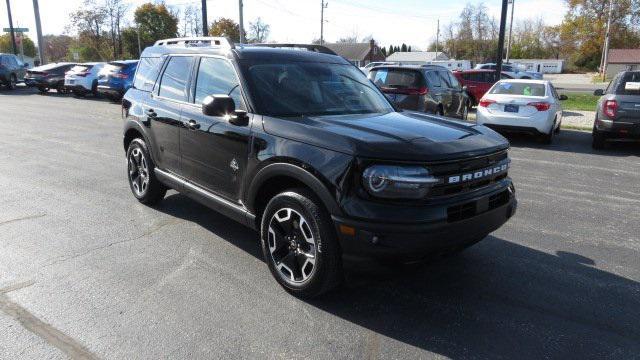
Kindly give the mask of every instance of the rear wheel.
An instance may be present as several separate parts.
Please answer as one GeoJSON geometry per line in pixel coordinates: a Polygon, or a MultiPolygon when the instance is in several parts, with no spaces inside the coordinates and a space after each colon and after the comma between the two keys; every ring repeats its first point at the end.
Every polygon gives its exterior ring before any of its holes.
{"type": "Polygon", "coordinates": [[[38,87],[38,90],[42,93],[47,93],[50,89],[47,87],[38,87]]]}
{"type": "Polygon", "coordinates": [[[15,90],[17,86],[17,78],[15,74],[12,74],[10,77],[9,81],[7,84],[7,89],[11,90],[15,90]]]}
{"type": "Polygon", "coordinates": [[[343,279],[341,253],[333,225],[329,215],[312,193],[305,189],[295,189],[281,193],[270,200],[263,214],[261,224],[261,244],[265,259],[272,274],[281,286],[294,295],[306,298],[316,297],[338,286],[343,279]]]}
{"type": "Polygon", "coordinates": [[[542,135],[541,140],[544,144],[552,144],[555,133],[555,132],[553,128],[548,132],[550,133],[542,135]]]}
{"type": "Polygon", "coordinates": [[[128,148],[127,155],[127,169],[128,179],[133,195],[142,203],[148,205],[152,205],[161,201],[165,196],[167,189],[155,176],[154,170],[155,166],[146,145],[143,139],[133,139],[128,148]]]}

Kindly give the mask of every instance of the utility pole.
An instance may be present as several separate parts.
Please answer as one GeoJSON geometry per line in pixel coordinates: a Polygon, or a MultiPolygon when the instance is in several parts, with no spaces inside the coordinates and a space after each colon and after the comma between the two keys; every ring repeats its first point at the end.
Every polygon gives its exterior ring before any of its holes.
{"type": "Polygon", "coordinates": [[[136,28],[137,38],[138,48],[139,54],[138,52],[138,57],[140,57],[142,53],[141,46],[140,36],[140,32],[139,25],[137,25],[136,28]]]}
{"type": "Polygon", "coordinates": [[[328,7],[328,3],[324,3],[326,2],[323,0],[321,0],[321,20],[320,39],[320,45],[323,45],[324,43],[324,38],[323,34],[324,28],[324,10],[328,7]]]}
{"type": "Polygon", "coordinates": [[[502,0],[502,6],[500,22],[499,36],[496,67],[496,78],[497,80],[501,79],[502,67],[503,63],[504,47],[506,27],[506,22],[508,7],[508,0],[502,0]]]}
{"type": "Polygon", "coordinates": [[[12,43],[12,47],[14,55],[18,55],[17,51],[18,51],[16,42],[14,29],[12,19],[12,17],[10,5],[10,0],[6,0],[9,24],[12,43]]]}
{"type": "Polygon", "coordinates": [[[440,21],[438,18],[437,23],[437,28],[436,39],[435,50],[436,54],[434,60],[437,60],[439,48],[439,38],[440,26],[440,21]]]}
{"type": "Polygon", "coordinates": [[[506,57],[507,62],[511,61],[510,60],[511,53],[512,35],[513,26],[514,18],[515,0],[510,0],[511,6],[511,14],[510,25],[508,41],[506,57]]]}
{"type": "Polygon", "coordinates": [[[38,46],[38,50],[40,61],[40,65],[46,64],[44,48],[45,46],[42,35],[41,23],[40,18],[39,7],[38,0],[33,0],[33,5],[35,18],[35,22],[37,35],[38,46]]]}
{"type": "Polygon", "coordinates": [[[613,5],[613,0],[610,0],[610,3],[608,17],[606,32],[604,48],[603,56],[602,77],[603,83],[606,79],[606,73],[608,65],[608,55],[610,39],[610,32],[612,16],[613,9],[614,3],[613,5]]]}
{"type": "Polygon", "coordinates": [[[242,0],[239,0],[239,26],[240,42],[241,44],[245,43],[245,37],[243,23],[243,4],[242,0]]]}
{"type": "Polygon", "coordinates": [[[202,24],[203,28],[202,32],[203,36],[208,36],[209,31],[208,30],[207,8],[207,4],[206,0],[202,0],[202,6],[201,4],[202,14],[202,24]]]}

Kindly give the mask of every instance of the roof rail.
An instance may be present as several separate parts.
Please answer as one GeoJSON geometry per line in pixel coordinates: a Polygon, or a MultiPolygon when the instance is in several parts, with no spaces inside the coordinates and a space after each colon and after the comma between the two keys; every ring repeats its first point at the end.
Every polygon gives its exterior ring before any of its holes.
{"type": "Polygon", "coordinates": [[[333,51],[326,46],[311,44],[290,44],[292,43],[285,44],[263,43],[258,43],[254,44],[250,44],[250,46],[254,46],[276,48],[282,48],[301,49],[305,49],[309,51],[332,55],[338,55],[333,51]]]}
{"type": "Polygon", "coordinates": [[[225,37],[184,37],[180,38],[176,38],[162,39],[155,42],[154,46],[181,46],[185,47],[192,46],[205,46],[225,48],[231,49],[234,48],[234,43],[225,37]]]}

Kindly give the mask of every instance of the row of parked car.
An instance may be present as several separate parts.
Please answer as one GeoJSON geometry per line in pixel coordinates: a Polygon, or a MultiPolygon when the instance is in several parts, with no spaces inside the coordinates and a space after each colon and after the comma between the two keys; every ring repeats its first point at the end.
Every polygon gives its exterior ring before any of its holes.
{"type": "Polygon", "coordinates": [[[125,60],[106,62],[72,63],[68,62],[53,63],[29,69],[25,66],[9,60],[4,60],[16,56],[8,54],[0,54],[0,59],[3,63],[0,67],[0,81],[9,84],[8,88],[13,89],[18,82],[24,82],[27,86],[37,88],[40,92],[45,93],[53,89],[61,93],[72,93],[78,96],[84,96],[90,94],[97,96],[101,95],[113,100],[119,100],[131,86],[138,62],[137,60],[125,60]],[[4,66],[10,63],[11,66],[4,66]]]}

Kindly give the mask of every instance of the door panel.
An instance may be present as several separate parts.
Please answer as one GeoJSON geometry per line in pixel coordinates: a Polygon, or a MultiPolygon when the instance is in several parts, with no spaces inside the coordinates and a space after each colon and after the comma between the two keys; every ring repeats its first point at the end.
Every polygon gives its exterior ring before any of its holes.
{"type": "Polygon", "coordinates": [[[183,104],[181,120],[183,124],[181,131],[180,141],[182,166],[186,177],[192,182],[232,201],[237,202],[240,197],[241,186],[247,161],[250,137],[251,120],[248,126],[237,126],[230,123],[227,117],[216,117],[203,115],[201,104],[205,97],[209,95],[229,95],[234,101],[237,109],[246,110],[238,78],[232,65],[228,60],[215,57],[202,57],[199,62],[193,89],[193,104],[183,104]]]}
{"type": "Polygon", "coordinates": [[[149,133],[152,138],[152,143],[156,145],[152,149],[159,168],[180,174],[179,128],[183,125],[180,118],[181,112],[181,107],[179,103],[164,99],[161,99],[151,93],[144,93],[147,98],[143,110],[149,125],[149,133]]]}

